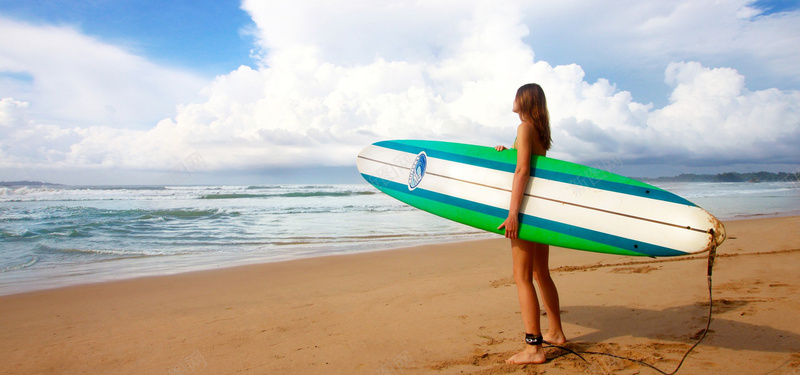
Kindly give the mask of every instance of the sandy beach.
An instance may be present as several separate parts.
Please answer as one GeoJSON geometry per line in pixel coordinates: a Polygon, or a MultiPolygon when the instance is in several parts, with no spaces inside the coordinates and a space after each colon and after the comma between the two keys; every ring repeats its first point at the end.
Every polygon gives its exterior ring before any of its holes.
{"type": "MultiPolygon", "coordinates": [[[[640,364],[603,356],[583,355],[589,363],[555,348],[548,348],[548,362],[542,365],[514,366],[502,362],[525,345],[506,239],[486,240],[244,266],[216,270],[76,286],[0,297],[0,374],[397,374],[592,373],[647,374],[656,372],[640,364]]],[[[563,326],[574,350],[607,352],[641,360],[670,373],[705,327],[708,305],[706,255],[655,259],[614,256],[552,248],[550,265],[561,296],[563,326]]],[[[800,375],[800,230],[800,216],[725,222],[729,238],[719,249],[714,274],[714,317],[708,337],[687,359],[679,374],[735,373],[800,375]]]]}

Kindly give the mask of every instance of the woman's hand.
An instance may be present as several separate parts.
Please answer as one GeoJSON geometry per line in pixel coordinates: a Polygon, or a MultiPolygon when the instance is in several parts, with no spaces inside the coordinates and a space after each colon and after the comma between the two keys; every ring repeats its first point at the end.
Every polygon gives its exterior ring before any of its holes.
{"type": "Polygon", "coordinates": [[[496,152],[497,151],[501,151],[509,149],[508,148],[502,145],[499,145],[495,147],[496,152]]]}
{"type": "Polygon", "coordinates": [[[514,239],[518,238],[519,232],[519,222],[518,215],[510,213],[508,217],[497,229],[505,229],[505,237],[510,239],[514,239]]]}

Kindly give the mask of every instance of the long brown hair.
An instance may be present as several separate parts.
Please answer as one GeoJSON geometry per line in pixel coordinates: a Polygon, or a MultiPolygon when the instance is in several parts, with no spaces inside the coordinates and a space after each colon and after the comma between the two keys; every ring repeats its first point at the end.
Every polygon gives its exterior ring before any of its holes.
{"type": "Polygon", "coordinates": [[[549,150],[552,143],[549,120],[549,115],[544,92],[540,85],[533,83],[521,86],[518,90],[515,99],[517,102],[519,113],[522,117],[523,121],[528,121],[532,123],[538,134],[541,143],[545,150],[549,150]]]}

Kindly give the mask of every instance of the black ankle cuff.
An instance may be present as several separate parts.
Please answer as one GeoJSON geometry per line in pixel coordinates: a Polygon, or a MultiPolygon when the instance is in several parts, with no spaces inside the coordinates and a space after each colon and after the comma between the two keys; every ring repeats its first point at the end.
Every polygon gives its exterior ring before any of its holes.
{"type": "Polygon", "coordinates": [[[541,345],[544,343],[543,336],[539,335],[530,334],[526,333],[525,338],[525,342],[529,345],[541,345]]]}

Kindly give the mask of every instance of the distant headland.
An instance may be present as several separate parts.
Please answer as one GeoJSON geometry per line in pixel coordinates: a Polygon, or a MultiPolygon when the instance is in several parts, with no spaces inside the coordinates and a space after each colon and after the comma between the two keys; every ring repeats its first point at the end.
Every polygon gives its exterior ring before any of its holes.
{"type": "Polygon", "coordinates": [[[0,181],[0,186],[6,187],[25,186],[65,186],[60,184],[44,182],[34,181],[0,181]]]}
{"type": "Polygon", "coordinates": [[[753,173],[744,173],[730,172],[715,174],[681,174],[677,176],[669,177],[643,178],[639,179],[646,182],[778,182],[782,181],[793,182],[800,180],[800,174],[783,172],[775,173],[762,171],[753,173]]]}

